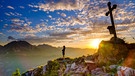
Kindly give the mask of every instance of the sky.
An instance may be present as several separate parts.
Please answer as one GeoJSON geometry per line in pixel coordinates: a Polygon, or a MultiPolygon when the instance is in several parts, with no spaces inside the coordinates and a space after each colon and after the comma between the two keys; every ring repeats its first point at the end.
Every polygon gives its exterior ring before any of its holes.
{"type": "Polygon", "coordinates": [[[2,0],[0,2],[0,45],[4,45],[8,43],[9,42],[16,40],[24,40],[30,42],[30,43],[35,45],[42,44],[49,44],[53,46],[62,46],[64,45],[69,47],[88,48],[92,41],[96,39],[101,40],[106,40],[110,39],[113,35],[110,35],[108,30],[107,27],[111,25],[110,18],[109,16],[105,16],[105,14],[108,10],[108,8],[107,3],[110,1],[112,6],[117,3],[117,8],[113,11],[114,21],[116,29],[117,35],[120,38],[124,39],[126,42],[131,43],[135,42],[135,38],[134,40],[135,34],[135,0],[2,0]]]}

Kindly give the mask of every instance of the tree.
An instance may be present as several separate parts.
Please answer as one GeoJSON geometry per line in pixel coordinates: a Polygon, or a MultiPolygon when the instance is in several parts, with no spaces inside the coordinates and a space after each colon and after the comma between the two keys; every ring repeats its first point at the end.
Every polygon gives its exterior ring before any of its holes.
{"type": "Polygon", "coordinates": [[[12,73],[12,76],[21,76],[20,72],[21,71],[17,68],[15,72],[12,73]]]}

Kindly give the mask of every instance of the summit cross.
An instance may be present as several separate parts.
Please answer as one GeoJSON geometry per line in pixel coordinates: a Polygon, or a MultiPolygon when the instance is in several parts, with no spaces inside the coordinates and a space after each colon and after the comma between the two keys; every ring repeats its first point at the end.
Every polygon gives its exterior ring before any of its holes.
{"type": "Polygon", "coordinates": [[[109,29],[110,33],[110,34],[114,34],[115,41],[117,39],[116,30],[115,31],[115,26],[113,18],[112,11],[117,8],[117,5],[115,3],[112,8],[111,6],[111,2],[108,2],[108,5],[107,3],[109,11],[105,13],[107,14],[104,15],[108,16],[110,13],[110,17],[112,25],[113,26],[108,26],[107,29],[109,29]]]}

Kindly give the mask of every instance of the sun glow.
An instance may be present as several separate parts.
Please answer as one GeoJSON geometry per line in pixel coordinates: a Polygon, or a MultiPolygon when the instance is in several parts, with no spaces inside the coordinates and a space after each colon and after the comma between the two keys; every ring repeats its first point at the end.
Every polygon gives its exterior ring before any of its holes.
{"type": "Polygon", "coordinates": [[[100,39],[95,39],[90,42],[90,47],[96,49],[98,48],[99,44],[101,41],[100,39]]]}

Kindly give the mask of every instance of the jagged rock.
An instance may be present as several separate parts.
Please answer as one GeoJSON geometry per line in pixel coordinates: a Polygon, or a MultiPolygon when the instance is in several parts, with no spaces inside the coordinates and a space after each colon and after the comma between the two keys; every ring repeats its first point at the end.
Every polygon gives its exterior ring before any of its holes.
{"type": "Polygon", "coordinates": [[[115,38],[111,38],[110,41],[101,41],[101,43],[99,45],[98,52],[92,56],[96,59],[94,59],[98,66],[103,66],[114,64],[122,64],[124,66],[135,68],[134,63],[135,65],[135,45],[134,43],[130,44],[125,43],[125,41],[119,38],[115,39],[117,40],[115,44],[114,39],[115,38]]]}
{"type": "Polygon", "coordinates": [[[125,43],[117,44],[116,42],[115,44],[110,41],[101,41],[100,45],[99,46],[99,47],[98,51],[95,55],[98,57],[95,59],[98,64],[102,66],[102,65],[106,64],[105,65],[115,64],[123,58],[125,59],[126,58],[129,51],[125,43]]]}

